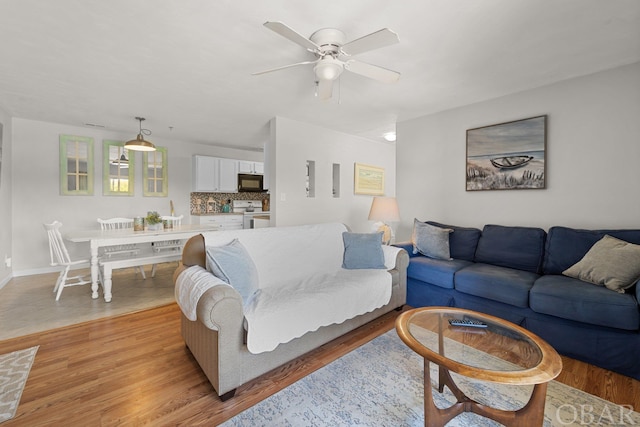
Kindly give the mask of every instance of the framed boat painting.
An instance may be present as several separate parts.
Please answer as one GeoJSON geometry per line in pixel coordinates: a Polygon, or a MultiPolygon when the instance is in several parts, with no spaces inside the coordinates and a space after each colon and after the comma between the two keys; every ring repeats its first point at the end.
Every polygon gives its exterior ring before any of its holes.
{"type": "Polygon", "coordinates": [[[546,129],[547,115],[535,117],[467,130],[466,159],[466,191],[521,189],[544,189],[546,185],[545,181],[546,145],[546,129]]]}

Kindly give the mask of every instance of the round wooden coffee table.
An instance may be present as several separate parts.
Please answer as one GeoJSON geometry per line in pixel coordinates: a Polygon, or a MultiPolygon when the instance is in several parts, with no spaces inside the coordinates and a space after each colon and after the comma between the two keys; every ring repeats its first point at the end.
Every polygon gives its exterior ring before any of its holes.
{"type": "Polygon", "coordinates": [[[463,412],[472,412],[499,422],[507,426],[531,427],[543,425],[547,383],[556,377],[562,370],[562,361],[557,352],[541,338],[521,327],[497,317],[465,309],[446,307],[426,307],[406,311],[396,319],[396,330],[401,339],[414,351],[424,357],[424,386],[425,426],[443,426],[453,418],[463,412]],[[450,372],[474,379],[497,383],[519,385],[535,385],[529,402],[519,410],[509,411],[493,408],[470,399],[455,384],[450,372]],[[458,401],[451,406],[443,409],[434,406],[429,367],[430,362],[437,363],[439,375],[438,390],[441,394],[446,384],[458,401]],[[484,328],[450,325],[449,319],[463,319],[479,321],[488,326],[484,328]]]}

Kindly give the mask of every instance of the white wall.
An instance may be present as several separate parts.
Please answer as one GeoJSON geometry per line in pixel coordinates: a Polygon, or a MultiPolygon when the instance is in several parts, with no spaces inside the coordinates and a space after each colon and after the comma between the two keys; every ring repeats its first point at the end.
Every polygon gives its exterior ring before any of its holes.
{"type": "Polygon", "coordinates": [[[398,240],[409,240],[413,218],[439,221],[457,225],[481,227],[486,224],[538,226],[546,229],[554,225],[588,228],[640,228],[640,62],[615,69],[569,80],[544,87],[399,123],[397,127],[397,193],[402,221],[398,231],[398,240]],[[536,116],[548,114],[548,126],[546,156],[546,190],[465,191],[466,133],[468,129],[536,116]]]}
{"type": "Polygon", "coordinates": [[[367,219],[373,196],[354,195],[354,164],[357,162],[385,168],[385,191],[387,196],[394,196],[396,186],[395,145],[378,142],[277,116],[271,123],[271,138],[265,149],[269,164],[277,166],[277,172],[271,168],[270,184],[272,224],[279,226],[329,222],[335,221],[347,224],[354,232],[370,232],[372,224],[367,219]],[[306,198],[305,184],[306,160],[315,160],[316,176],[316,198],[306,198]],[[340,164],[340,198],[334,198],[332,194],[332,166],[335,162],[340,164]]]}
{"type": "Polygon", "coordinates": [[[0,122],[2,125],[2,133],[0,136],[1,145],[0,170],[0,289],[8,282],[12,275],[12,268],[5,266],[5,256],[11,256],[12,233],[11,200],[12,193],[11,180],[11,172],[12,168],[11,155],[12,142],[11,121],[10,117],[7,113],[0,109],[0,122]]]}
{"type": "MultiPolygon", "coordinates": [[[[126,141],[134,137],[136,133],[126,134],[73,126],[13,118],[12,168],[13,190],[11,207],[13,242],[12,246],[13,264],[13,276],[45,272],[49,264],[48,242],[42,224],[58,220],[63,223],[63,231],[73,228],[92,228],[97,226],[96,219],[120,216],[126,217],[143,216],[150,210],[155,210],[162,214],[170,214],[169,200],[174,202],[176,214],[189,214],[189,195],[191,191],[191,160],[193,154],[200,154],[257,161],[263,161],[263,153],[181,142],[176,140],[163,140],[152,136],[148,138],[157,145],[168,149],[168,174],[169,180],[168,197],[142,197],[142,153],[136,153],[135,196],[102,196],[102,139],[126,141]],[[86,136],[94,138],[94,149],[95,175],[93,196],[61,196],[59,188],[59,134],[86,136]]],[[[72,258],[86,258],[88,254],[88,245],[68,243],[72,258]]],[[[2,210],[4,219],[5,185],[3,181],[2,186],[2,210]]],[[[5,135],[8,126],[5,122],[5,135]]],[[[2,172],[5,179],[4,164],[2,172]]]]}

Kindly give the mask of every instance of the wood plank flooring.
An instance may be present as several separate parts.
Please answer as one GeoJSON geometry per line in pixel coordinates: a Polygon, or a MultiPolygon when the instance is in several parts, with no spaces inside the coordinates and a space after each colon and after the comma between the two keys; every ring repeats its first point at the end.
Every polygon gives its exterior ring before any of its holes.
{"type": "MultiPolygon", "coordinates": [[[[17,426],[132,426],[142,425],[177,426],[216,425],[394,327],[394,321],[399,313],[394,311],[298,359],[239,388],[235,398],[222,403],[180,338],[179,307],[174,303],[153,309],[34,334],[0,342],[0,354],[36,345],[40,346],[15,418],[4,423],[2,427],[17,426]]],[[[632,379],[563,357],[564,369],[558,380],[616,403],[631,405],[640,410],[640,382],[632,379]]]]}

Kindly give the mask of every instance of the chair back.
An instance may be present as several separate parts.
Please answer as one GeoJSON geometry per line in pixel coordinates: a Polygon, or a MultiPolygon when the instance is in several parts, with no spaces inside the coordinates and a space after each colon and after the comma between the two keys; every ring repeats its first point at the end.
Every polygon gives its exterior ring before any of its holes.
{"type": "Polygon", "coordinates": [[[72,262],[63,240],[60,230],[62,223],[58,221],[55,221],[50,224],[43,224],[48,236],[49,242],[50,257],[51,259],[50,265],[54,266],[61,265],[66,265],[72,262]]]}
{"type": "Polygon", "coordinates": [[[182,225],[182,220],[184,216],[185,215],[181,215],[179,216],[161,216],[161,220],[162,218],[163,222],[167,220],[169,228],[173,228],[178,227],[182,225]]]}
{"type": "Polygon", "coordinates": [[[118,218],[102,219],[98,218],[97,220],[100,225],[102,230],[124,229],[133,228],[134,220],[129,218],[122,218],[116,217],[118,218]]]}

